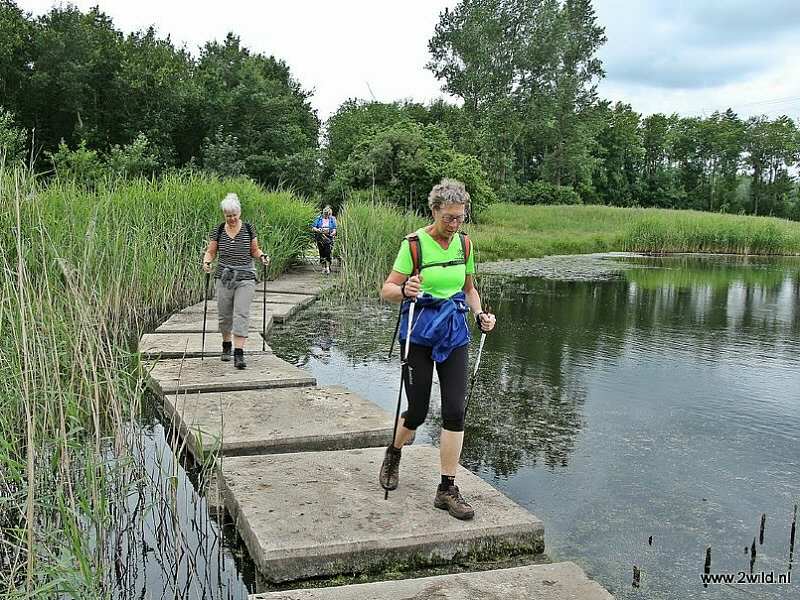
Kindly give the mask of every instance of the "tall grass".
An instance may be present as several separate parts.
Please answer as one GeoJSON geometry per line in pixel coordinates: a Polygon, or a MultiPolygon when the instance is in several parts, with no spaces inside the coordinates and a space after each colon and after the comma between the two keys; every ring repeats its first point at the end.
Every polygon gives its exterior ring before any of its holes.
{"type": "Polygon", "coordinates": [[[421,227],[426,222],[414,213],[403,211],[376,200],[355,199],[346,203],[337,220],[339,240],[339,256],[342,266],[337,289],[344,298],[352,298],[362,295],[376,297],[383,282],[390,270],[403,237],[421,227]]]}
{"type": "MultiPolygon", "coordinates": [[[[687,211],[596,206],[526,206],[500,203],[482,210],[479,223],[465,225],[465,230],[473,240],[477,257],[480,261],[539,257],[548,255],[619,251],[655,253],[680,252],[699,252],[745,254],[800,254],[800,223],[767,217],[751,217],[687,211]]],[[[340,217],[341,244],[339,251],[343,261],[340,291],[341,296],[367,295],[375,296],[390,269],[402,236],[430,221],[380,203],[363,200],[362,194],[347,201],[340,217]]]]}
{"type": "Polygon", "coordinates": [[[102,541],[110,526],[109,472],[116,462],[107,460],[109,446],[117,457],[126,453],[124,430],[136,416],[146,377],[131,348],[140,335],[167,312],[201,297],[204,277],[199,272],[201,252],[213,226],[222,220],[217,204],[227,191],[236,191],[244,203],[244,218],[256,224],[262,246],[273,258],[272,270],[277,273],[304,250],[313,207],[287,193],[268,194],[247,180],[221,181],[203,176],[174,176],[155,182],[106,183],[92,192],[63,181],[44,187],[23,172],[0,169],[0,470],[0,595],[10,598],[41,598],[64,594],[74,597],[101,598],[109,596],[108,569],[102,541]]]}
{"type": "Polygon", "coordinates": [[[675,252],[691,252],[768,255],[800,254],[800,223],[775,218],[728,215],[688,211],[646,210],[625,227],[621,237],[621,248],[626,251],[666,253],[675,252]]]}
{"type": "Polygon", "coordinates": [[[546,255],[617,251],[662,253],[671,252],[698,252],[744,254],[800,254],[800,223],[768,217],[753,217],[679,210],[624,208],[597,206],[525,206],[497,203],[481,213],[481,223],[467,228],[486,259],[507,259],[537,257],[546,255]]]}

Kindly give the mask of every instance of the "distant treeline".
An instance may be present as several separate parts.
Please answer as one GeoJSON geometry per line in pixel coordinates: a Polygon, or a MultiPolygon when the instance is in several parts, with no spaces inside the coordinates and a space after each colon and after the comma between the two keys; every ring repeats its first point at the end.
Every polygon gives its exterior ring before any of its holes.
{"type": "Polygon", "coordinates": [[[596,53],[605,40],[604,30],[597,22],[591,0],[462,0],[455,9],[443,11],[429,44],[429,68],[460,104],[346,101],[327,122],[320,137],[320,124],[304,89],[281,60],[249,52],[232,33],[223,43],[207,42],[196,58],[150,30],[125,36],[97,9],[84,13],[71,6],[60,7],[37,19],[27,16],[10,0],[0,0],[0,143],[14,156],[37,156],[37,167],[88,180],[110,171],[123,175],[156,173],[173,167],[201,168],[223,174],[245,174],[268,186],[286,185],[335,205],[364,189],[404,206],[422,208],[432,183],[445,175],[465,180],[478,208],[498,200],[535,204],[590,204],[694,209],[800,218],[796,173],[800,163],[800,129],[790,117],[742,119],[729,109],[704,118],[657,114],[644,117],[627,105],[600,99],[595,89],[604,72],[596,53]]]}

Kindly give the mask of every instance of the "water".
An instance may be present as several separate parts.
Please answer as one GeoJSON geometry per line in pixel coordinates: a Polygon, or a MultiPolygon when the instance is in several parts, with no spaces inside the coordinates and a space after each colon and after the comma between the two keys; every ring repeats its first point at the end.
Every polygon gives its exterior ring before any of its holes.
{"type": "MultiPolygon", "coordinates": [[[[545,521],[547,554],[554,560],[574,560],[620,599],[669,599],[755,597],[769,599],[796,598],[800,578],[791,586],[710,586],[705,590],[700,579],[707,547],[712,549],[711,573],[750,571],[750,546],[756,538],[755,572],[786,573],[789,567],[789,532],[794,504],[800,502],[800,462],[797,436],[800,422],[800,259],[704,258],[681,256],[657,259],[621,259],[619,276],[601,281],[563,281],[528,278],[482,277],[482,292],[498,315],[498,328],[486,341],[478,383],[469,412],[462,463],[545,521]],[[641,588],[631,586],[633,566],[641,568],[641,588]],[[762,513],[766,515],[764,544],[757,540],[762,513]]],[[[321,384],[342,383],[393,412],[399,377],[398,361],[386,357],[396,313],[393,307],[318,305],[273,332],[270,343],[278,355],[313,372],[321,384]]],[[[417,439],[438,443],[438,388],[434,386],[431,415],[417,439]]]]}
{"type": "Polygon", "coordinates": [[[113,503],[109,506],[112,526],[106,533],[103,551],[106,564],[113,565],[107,587],[115,600],[147,598],[165,600],[176,598],[193,599],[247,600],[248,589],[253,590],[252,566],[242,554],[242,547],[231,525],[212,518],[207,498],[202,495],[206,473],[202,467],[191,463],[185,453],[179,452],[181,459],[177,459],[175,451],[181,448],[179,439],[162,424],[168,421],[158,414],[154,397],[147,397],[145,414],[132,428],[127,438],[127,453],[121,458],[115,454],[111,480],[114,486],[113,503]]]}

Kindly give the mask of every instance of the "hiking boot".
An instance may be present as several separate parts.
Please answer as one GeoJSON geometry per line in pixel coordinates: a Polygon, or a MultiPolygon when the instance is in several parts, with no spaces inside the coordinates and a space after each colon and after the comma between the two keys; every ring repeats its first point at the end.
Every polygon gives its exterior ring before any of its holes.
{"type": "Polygon", "coordinates": [[[397,488],[399,483],[399,465],[401,457],[401,451],[393,448],[391,444],[386,450],[385,456],[380,470],[379,481],[381,486],[386,490],[393,490],[397,488]]]}
{"type": "Polygon", "coordinates": [[[221,356],[221,360],[224,362],[230,362],[232,355],[232,349],[230,343],[227,344],[223,343],[223,348],[221,356]]]}
{"type": "Polygon", "coordinates": [[[456,485],[451,485],[445,490],[437,489],[434,505],[437,508],[448,511],[450,515],[458,519],[467,520],[474,518],[474,510],[460,493],[459,489],[456,485]]]}
{"type": "Polygon", "coordinates": [[[235,368],[240,369],[245,369],[246,365],[243,353],[234,353],[234,364],[235,368]]]}

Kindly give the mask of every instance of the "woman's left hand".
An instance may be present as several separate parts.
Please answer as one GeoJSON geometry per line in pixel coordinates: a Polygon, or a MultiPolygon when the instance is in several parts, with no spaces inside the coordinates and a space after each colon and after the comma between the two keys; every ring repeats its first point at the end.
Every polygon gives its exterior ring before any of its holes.
{"type": "Polygon", "coordinates": [[[265,254],[262,254],[260,258],[262,263],[265,267],[269,266],[269,265],[271,261],[270,257],[265,254]]]}
{"type": "Polygon", "coordinates": [[[487,333],[493,330],[496,324],[496,315],[485,312],[482,312],[478,317],[478,324],[480,329],[482,333],[487,333]]]}

